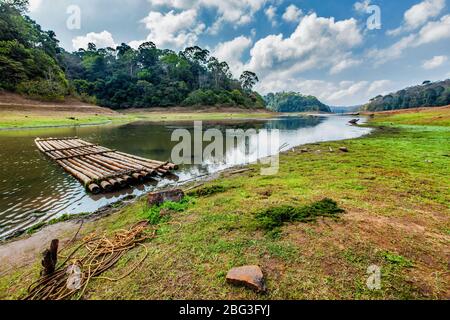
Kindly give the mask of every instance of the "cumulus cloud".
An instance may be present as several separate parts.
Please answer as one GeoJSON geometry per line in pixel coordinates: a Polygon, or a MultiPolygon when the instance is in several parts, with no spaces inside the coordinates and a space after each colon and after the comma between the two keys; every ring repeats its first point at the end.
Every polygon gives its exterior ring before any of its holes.
{"type": "Polygon", "coordinates": [[[276,7],[275,7],[271,5],[271,6],[264,10],[264,12],[267,17],[272,24],[272,26],[275,26],[277,23],[275,19],[276,17],[276,7]]]}
{"type": "Polygon", "coordinates": [[[398,28],[387,32],[388,35],[396,36],[406,31],[412,31],[422,26],[426,23],[431,19],[437,17],[442,11],[445,7],[446,3],[445,0],[425,0],[413,6],[404,13],[404,17],[402,25],[398,28]]]}
{"type": "MultiPolygon", "coordinates": [[[[176,13],[172,10],[167,13],[163,13],[155,11],[151,11],[146,18],[142,20],[149,32],[146,40],[154,42],[157,46],[165,48],[178,49],[188,46],[194,45],[197,41],[199,35],[205,30],[205,25],[197,21],[197,10],[191,9],[176,13]]],[[[134,41],[129,44],[135,46],[143,42],[141,41],[134,41]]]]}
{"type": "Polygon", "coordinates": [[[208,31],[213,34],[217,33],[224,23],[232,23],[235,25],[245,25],[252,21],[254,14],[262,8],[267,1],[268,0],[228,0],[224,1],[210,0],[148,0],[154,7],[161,7],[161,6],[170,8],[187,10],[192,9],[198,10],[202,8],[213,9],[217,11],[217,18],[214,24],[210,27],[208,31]]]}
{"type": "Polygon", "coordinates": [[[300,19],[303,13],[302,10],[293,4],[290,4],[286,9],[282,17],[283,19],[284,20],[288,22],[298,22],[300,19]]]}
{"type": "Polygon", "coordinates": [[[242,56],[245,51],[246,50],[251,47],[252,41],[251,39],[244,36],[240,36],[229,41],[220,43],[212,50],[212,55],[222,61],[226,61],[229,65],[232,72],[235,77],[239,77],[239,76],[244,70],[244,65],[242,62],[242,56]]]}
{"type": "Polygon", "coordinates": [[[333,18],[325,18],[319,17],[314,13],[304,17],[299,24],[294,32],[288,37],[284,38],[282,34],[274,35],[270,35],[257,41],[250,52],[251,58],[247,65],[247,69],[255,71],[262,77],[276,76],[281,78],[284,77],[289,77],[311,69],[326,68],[332,68],[335,73],[355,64],[354,61],[345,65],[336,66],[344,59],[351,59],[351,49],[361,44],[363,40],[362,34],[355,19],[337,21],[333,18]]]}
{"type": "Polygon", "coordinates": [[[87,49],[89,43],[94,43],[98,48],[102,48],[111,47],[115,48],[117,45],[115,42],[111,33],[105,30],[99,33],[92,32],[87,34],[84,36],[79,36],[75,37],[72,41],[73,48],[77,50],[81,48],[87,49]]]}
{"type": "Polygon", "coordinates": [[[376,64],[381,64],[401,57],[405,50],[440,41],[450,38],[450,15],[446,15],[437,21],[431,21],[426,24],[416,33],[411,34],[400,39],[400,40],[389,47],[382,49],[376,49],[372,50],[367,54],[370,58],[374,59],[376,64]]]}
{"type": "Polygon", "coordinates": [[[358,59],[350,58],[344,58],[336,64],[332,66],[332,67],[330,70],[330,74],[334,75],[339,73],[346,69],[348,69],[359,65],[362,64],[363,61],[358,59]]]}
{"type": "Polygon", "coordinates": [[[371,0],[363,0],[365,1],[357,2],[353,6],[355,10],[356,11],[360,13],[367,13],[368,9],[371,4],[371,0]]]}
{"type": "Polygon", "coordinates": [[[437,68],[444,64],[448,59],[447,56],[435,56],[429,60],[424,61],[422,67],[427,70],[429,70],[437,68]]]}
{"type": "Polygon", "coordinates": [[[29,4],[28,8],[30,12],[33,12],[39,9],[41,5],[43,0],[29,0],[29,4]]]}

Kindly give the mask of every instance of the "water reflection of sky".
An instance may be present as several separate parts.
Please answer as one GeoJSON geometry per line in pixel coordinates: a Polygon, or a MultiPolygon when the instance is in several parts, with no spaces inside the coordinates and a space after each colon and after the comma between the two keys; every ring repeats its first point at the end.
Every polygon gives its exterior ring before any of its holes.
{"type": "MultiPolygon", "coordinates": [[[[138,186],[115,193],[104,195],[88,195],[82,186],[73,178],[62,171],[59,167],[37,152],[33,141],[36,136],[44,137],[75,136],[115,149],[145,157],[165,161],[170,159],[171,150],[178,142],[171,141],[171,134],[174,129],[184,128],[193,131],[193,123],[174,124],[136,123],[117,126],[108,126],[77,128],[42,129],[34,131],[10,133],[6,135],[0,134],[0,141],[4,151],[0,156],[3,166],[0,170],[0,236],[4,236],[17,230],[26,228],[41,221],[46,221],[66,213],[72,214],[84,212],[92,212],[101,207],[119,200],[128,195],[137,196],[154,189],[178,185],[194,179],[203,177],[234,166],[256,161],[261,158],[274,154],[281,145],[283,151],[299,145],[316,142],[356,138],[370,132],[370,128],[364,128],[347,125],[349,117],[337,116],[322,116],[318,117],[283,117],[267,120],[250,120],[203,122],[203,131],[214,127],[224,133],[227,129],[239,128],[244,130],[256,129],[255,133],[249,136],[245,146],[239,145],[231,147],[224,144],[225,160],[218,162],[214,158],[208,157],[201,164],[191,165],[182,165],[177,172],[178,180],[163,179],[156,184],[149,184],[138,186]],[[270,150],[266,134],[275,129],[279,130],[279,146],[270,150]]],[[[204,147],[211,142],[204,142],[204,147]]]]}

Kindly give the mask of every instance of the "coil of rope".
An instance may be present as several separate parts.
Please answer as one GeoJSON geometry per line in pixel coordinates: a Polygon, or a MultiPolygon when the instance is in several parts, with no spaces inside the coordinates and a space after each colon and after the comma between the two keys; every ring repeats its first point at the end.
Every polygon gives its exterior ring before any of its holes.
{"type": "Polygon", "coordinates": [[[30,285],[28,289],[28,294],[23,300],[59,300],[68,299],[79,292],[77,299],[81,298],[92,279],[103,279],[111,281],[119,281],[132,273],[135,269],[141,265],[148,255],[147,247],[142,243],[156,236],[156,228],[149,228],[147,221],[144,221],[137,224],[128,230],[119,230],[110,238],[93,234],[89,235],[83,239],[82,243],[74,249],[56,269],[51,275],[45,276],[30,285]],[[143,248],[144,255],[130,270],[123,275],[117,278],[103,277],[100,275],[115,265],[125,253],[138,246],[143,248]],[[84,248],[86,252],[80,252],[84,248]]]}

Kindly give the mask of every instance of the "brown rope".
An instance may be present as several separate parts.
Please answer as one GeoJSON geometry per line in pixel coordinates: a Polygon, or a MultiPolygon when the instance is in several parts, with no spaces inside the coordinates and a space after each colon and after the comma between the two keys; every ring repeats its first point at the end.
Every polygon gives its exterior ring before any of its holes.
{"type": "Polygon", "coordinates": [[[57,268],[53,274],[41,278],[28,287],[28,295],[23,299],[28,300],[60,300],[67,299],[78,293],[78,299],[83,296],[91,280],[96,278],[112,281],[118,281],[128,276],[140,266],[148,256],[148,250],[146,246],[141,243],[156,236],[156,229],[149,229],[153,232],[148,233],[149,227],[146,221],[137,224],[128,230],[120,230],[114,234],[111,238],[104,236],[96,236],[94,233],[85,237],[80,245],[73,250],[57,268]],[[144,248],[144,254],[142,259],[123,275],[117,278],[102,277],[101,274],[113,267],[125,253],[138,246],[144,248]],[[81,272],[78,276],[79,284],[76,288],[71,288],[68,284],[71,275],[68,271],[70,266],[77,266],[81,272]],[[87,253],[79,252],[83,247],[87,253]]]}

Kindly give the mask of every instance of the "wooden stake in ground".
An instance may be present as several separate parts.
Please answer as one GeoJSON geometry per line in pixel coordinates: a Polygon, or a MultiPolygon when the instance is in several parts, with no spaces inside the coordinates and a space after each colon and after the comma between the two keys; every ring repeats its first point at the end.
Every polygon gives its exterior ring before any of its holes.
{"type": "Polygon", "coordinates": [[[56,267],[57,261],[57,255],[59,243],[59,239],[55,239],[51,241],[51,243],[50,248],[45,250],[43,253],[43,257],[42,262],[43,269],[41,273],[42,276],[48,276],[54,273],[56,267]]]}

